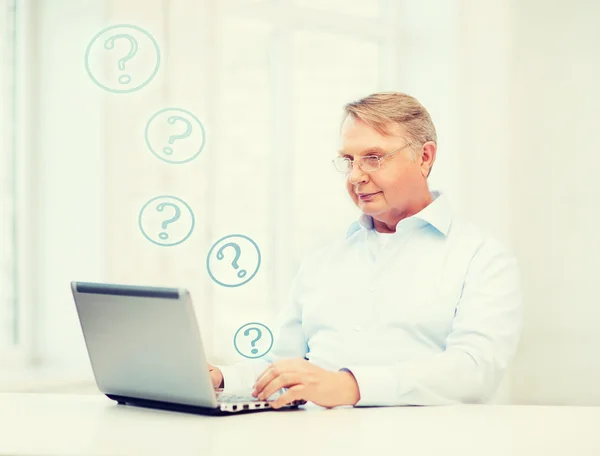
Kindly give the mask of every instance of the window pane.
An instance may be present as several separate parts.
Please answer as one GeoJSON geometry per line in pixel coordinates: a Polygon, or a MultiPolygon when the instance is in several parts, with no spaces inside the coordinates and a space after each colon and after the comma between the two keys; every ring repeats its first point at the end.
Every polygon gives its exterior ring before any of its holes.
{"type": "MultiPolygon", "coordinates": [[[[258,244],[263,259],[259,271],[251,281],[241,287],[227,288],[218,285],[214,286],[215,325],[220,330],[215,336],[217,354],[234,360],[240,358],[234,349],[232,341],[235,330],[247,322],[260,321],[268,314],[268,284],[270,273],[269,259],[271,187],[271,128],[269,52],[270,25],[243,19],[224,17],[220,25],[218,39],[217,93],[215,106],[216,124],[219,131],[206,133],[212,139],[205,152],[215,158],[215,176],[213,199],[215,218],[210,221],[213,228],[214,242],[226,235],[239,234],[248,236],[258,244]]],[[[242,251],[238,262],[242,268],[246,254],[242,251]]]]}
{"type": "Polygon", "coordinates": [[[380,14],[380,0],[363,0],[359,1],[337,0],[295,0],[295,2],[298,6],[308,8],[329,12],[331,12],[357,16],[365,18],[377,18],[380,14]]]}
{"type": "Polygon", "coordinates": [[[294,209],[294,258],[298,258],[326,236],[343,237],[348,226],[359,214],[346,191],[344,176],[335,170],[332,161],[338,148],[339,132],[344,104],[374,92],[378,90],[379,62],[379,46],[374,43],[351,39],[333,34],[297,31],[293,39],[293,60],[294,172],[293,205],[294,209]]]}

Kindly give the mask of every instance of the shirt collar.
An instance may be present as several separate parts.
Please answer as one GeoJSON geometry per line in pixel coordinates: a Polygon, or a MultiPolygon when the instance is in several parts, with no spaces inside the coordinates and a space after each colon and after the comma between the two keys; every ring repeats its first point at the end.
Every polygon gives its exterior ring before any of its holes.
{"type": "MultiPolygon", "coordinates": [[[[416,220],[422,223],[431,225],[446,237],[449,231],[452,220],[452,213],[450,204],[445,194],[439,190],[432,190],[430,193],[433,199],[430,204],[417,213],[400,221],[397,227],[402,223],[407,223],[408,220],[416,220]]],[[[374,230],[373,218],[363,213],[350,227],[347,233],[347,238],[361,229],[370,230],[374,230]]]]}

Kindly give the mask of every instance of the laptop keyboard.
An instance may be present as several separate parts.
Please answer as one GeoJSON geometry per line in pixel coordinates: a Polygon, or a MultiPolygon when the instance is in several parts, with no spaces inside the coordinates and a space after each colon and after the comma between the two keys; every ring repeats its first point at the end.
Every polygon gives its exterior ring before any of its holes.
{"type": "Polygon", "coordinates": [[[218,401],[222,403],[228,403],[251,402],[262,402],[257,398],[253,396],[249,395],[238,395],[230,393],[218,393],[217,396],[218,401]]]}
{"type": "MultiPolygon", "coordinates": [[[[260,400],[250,394],[242,394],[244,395],[229,393],[224,393],[222,389],[219,389],[215,391],[216,393],[218,402],[224,411],[233,412],[245,410],[270,409],[270,402],[260,400]]],[[[298,400],[286,405],[297,406],[306,404],[306,401],[302,400],[298,400]]],[[[285,390],[284,388],[273,395],[268,399],[273,400],[282,395],[285,390]]]]}

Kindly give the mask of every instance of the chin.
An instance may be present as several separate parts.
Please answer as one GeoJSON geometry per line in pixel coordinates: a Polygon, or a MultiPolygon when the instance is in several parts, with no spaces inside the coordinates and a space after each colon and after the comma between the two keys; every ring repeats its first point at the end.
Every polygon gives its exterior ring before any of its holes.
{"type": "Polygon", "coordinates": [[[382,212],[382,208],[379,204],[367,203],[359,202],[358,206],[361,211],[365,214],[370,215],[374,215],[378,214],[382,212]]]}

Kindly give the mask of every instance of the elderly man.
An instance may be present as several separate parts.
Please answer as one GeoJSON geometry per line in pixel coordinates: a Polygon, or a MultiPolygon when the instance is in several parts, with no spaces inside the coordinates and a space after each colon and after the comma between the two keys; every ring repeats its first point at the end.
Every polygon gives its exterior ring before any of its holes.
{"type": "Polygon", "coordinates": [[[285,388],[285,392],[273,402],[273,409],[300,398],[328,408],[343,405],[366,406],[429,405],[486,402],[491,398],[516,351],[522,327],[522,301],[517,260],[506,247],[473,224],[454,215],[444,193],[429,190],[427,180],[436,157],[436,131],[428,112],[417,100],[403,93],[377,93],[345,106],[345,117],[341,130],[341,149],[333,164],[345,175],[348,193],[363,214],[352,224],[345,237],[305,259],[294,281],[289,301],[281,312],[274,348],[267,357],[230,366],[210,366],[214,386],[230,391],[253,388],[253,395],[262,400],[285,388]]]}

